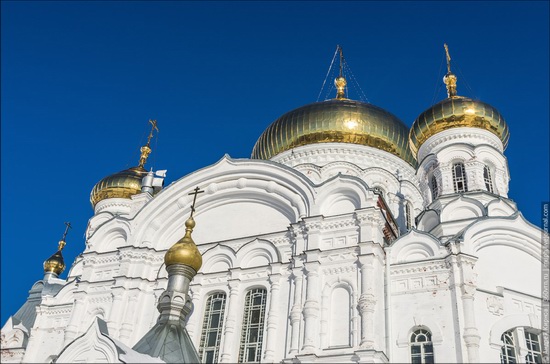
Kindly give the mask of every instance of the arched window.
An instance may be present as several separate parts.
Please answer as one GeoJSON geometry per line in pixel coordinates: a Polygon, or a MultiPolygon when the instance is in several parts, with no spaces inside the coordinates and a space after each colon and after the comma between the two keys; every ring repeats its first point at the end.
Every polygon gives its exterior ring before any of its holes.
{"type": "Polygon", "coordinates": [[[468,190],[465,169],[464,164],[460,162],[453,164],[453,181],[454,189],[455,193],[467,192],[468,190]]]}
{"type": "Polygon", "coordinates": [[[226,293],[215,293],[208,297],[206,304],[199,350],[199,355],[202,363],[217,363],[219,360],[220,340],[221,340],[226,298],[226,293]]]}
{"type": "Polygon", "coordinates": [[[484,169],[483,176],[486,189],[488,192],[493,193],[493,187],[492,180],[489,168],[488,166],[484,166],[484,169]]]}
{"type": "Polygon", "coordinates": [[[411,354],[411,363],[415,364],[434,363],[433,342],[432,344],[431,333],[427,330],[423,329],[419,329],[412,333],[410,340],[411,354]]]}
{"type": "Polygon", "coordinates": [[[248,291],[245,297],[245,303],[242,328],[240,345],[239,360],[240,363],[249,363],[260,362],[261,358],[265,317],[267,290],[258,288],[248,291]]]}
{"type": "Polygon", "coordinates": [[[501,338],[502,344],[500,356],[501,363],[506,364],[511,364],[516,363],[516,353],[512,331],[507,331],[502,334],[501,338]]]}
{"type": "Polygon", "coordinates": [[[519,342],[524,342],[527,349],[527,354],[525,357],[525,363],[530,364],[538,364],[542,363],[542,354],[540,342],[540,337],[533,328],[525,327],[518,327],[514,329],[504,332],[501,337],[502,346],[501,347],[500,359],[501,363],[506,364],[518,363],[520,361],[518,357],[520,352],[519,342]]]}
{"type": "Polygon", "coordinates": [[[431,180],[431,184],[432,200],[436,200],[439,196],[439,189],[436,177],[432,175],[431,180]]]}

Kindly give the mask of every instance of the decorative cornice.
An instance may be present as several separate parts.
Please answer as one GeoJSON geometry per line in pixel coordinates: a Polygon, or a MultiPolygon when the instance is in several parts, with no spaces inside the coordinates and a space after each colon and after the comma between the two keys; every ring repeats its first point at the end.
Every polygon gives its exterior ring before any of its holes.
{"type": "Polygon", "coordinates": [[[477,139],[493,147],[503,153],[503,148],[501,140],[494,134],[485,130],[477,128],[454,128],[443,131],[432,136],[425,142],[423,143],[418,152],[418,161],[421,162],[428,154],[433,153],[434,148],[448,141],[457,141],[460,139],[466,139],[468,138],[477,139]]]}
{"type": "MultiPolygon", "coordinates": [[[[404,175],[405,179],[411,180],[415,180],[415,170],[406,162],[398,157],[386,152],[374,148],[350,144],[348,145],[325,143],[327,144],[318,144],[301,146],[275,156],[270,160],[293,167],[302,164],[313,163],[312,158],[318,158],[317,163],[328,162],[317,157],[337,156],[341,161],[356,164],[359,158],[363,164],[367,163],[374,165],[383,165],[389,170],[400,170],[404,175]]],[[[368,168],[368,166],[363,167],[358,165],[361,169],[368,168]]]]}
{"type": "Polygon", "coordinates": [[[417,263],[403,263],[396,265],[392,265],[390,273],[391,276],[414,275],[423,274],[429,274],[435,272],[442,272],[449,271],[449,268],[444,260],[437,260],[433,261],[428,261],[417,263]]]}

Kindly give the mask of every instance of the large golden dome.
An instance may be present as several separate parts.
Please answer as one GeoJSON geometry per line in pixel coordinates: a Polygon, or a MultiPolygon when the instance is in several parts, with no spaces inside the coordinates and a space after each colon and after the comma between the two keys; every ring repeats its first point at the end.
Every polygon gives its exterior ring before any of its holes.
{"type": "Polygon", "coordinates": [[[468,98],[459,96],[451,96],[436,104],[425,111],[414,121],[409,134],[410,148],[415,156],[422,144],[430,137],[444,130],[459,127],[471,127],[484,129],[489,131],[499,137],[505,149],[509,139],[509,129],[504,119],[497,109],[486,103],[468,98]]]}
{"type": "Polygon", "coordinates": [[[251,158],[262,159],[269,159],[278,154],[296,147],[316,143],[349,143],[369,146],[389,152],[401,158],[414,166],[415,160],[408,146],[408,128],[394,115],[372,104],[346,99],[341,96],[335,99],[309,104],[286,113],[272,123],[262,134],[254,146],[251,158]]]}
{"type": "Polygon", "coordinates": [[[138,166],[127,169],[106,177],[99,181],[93,188],[90,195],[90,202],[94,208],[99,201],[110,198],[129,198],[134,195],[141,193],[141,189],[142,179],[147,175],[147,171],[142,166],[138,166]]]}

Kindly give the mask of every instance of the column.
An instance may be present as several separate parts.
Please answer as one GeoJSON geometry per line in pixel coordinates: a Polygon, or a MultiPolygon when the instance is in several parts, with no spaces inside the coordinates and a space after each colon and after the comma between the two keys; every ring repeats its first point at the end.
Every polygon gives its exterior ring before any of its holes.
{"type": "Polygon", "coordinates": [[[319,267],[319,262],[309,262],[305,264],[307,285],[306,288],[306,299],[303,310],[304,320],[304,343],[302,349],[305,353],[313,353],[319,346],[318,342],[319,336],[319,314],[320,306],[319,302],[320,284],[320,279],[318,271],[319,267]]]}
{"type": "Polygon", "coordinates": [[[239,299],[238,295],[240,282],[239,280],[229,280],[229,287],[230,290],[226,309],[227,314],[226,318],[221,356],[220,363],[235,363],[237,358],[232,358],[232,353],[234,346],[235,337],[239,335],[235,333],[236,327],[236,321],[241,308],[239,304],[239,299]]]}
{"type": "Polygon", "coordinates": [[[303,278],[301,269],[299,269],[293,273],[292,277],[294,280],[294,303],[292,307],[290,312],[291,336],[291,343],[290,350],[289,354],[297,354],[299,347],[299,339],[301,318],[302,308],[302,284],[303,278]]]}
{"type": "Polygon", "coordinates": [[[275,353],[278,333],[277,332],[277,325],[279,317],[280,291],[280,284],[281,274],[277,273],[269,275],[269,281],[271,285],[270,294],[270,303],[267,321],[266,343],[266,347],[264,359],[264,362],[273,362],[275,353]]]}

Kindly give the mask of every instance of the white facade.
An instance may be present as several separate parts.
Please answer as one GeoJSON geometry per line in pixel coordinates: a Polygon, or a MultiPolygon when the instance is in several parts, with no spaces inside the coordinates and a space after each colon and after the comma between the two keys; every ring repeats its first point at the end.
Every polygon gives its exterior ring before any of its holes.
{"type": "Polygon", "coordinates": [[[182,236],[193,197],[187,194],[198,185],[206,191],[198,197],[193,238],[203,256],[203,266],[190,285],[194,310],[186,326],[197,350],[206,358],[202,336],[209,296],[223,297],[221,335],[212,347],[215,362],[232,363],[245,360],[256,351],[261,362],[322,363],[412,362],[415,350],[419,350],[418,360],[430,361],[429,346],[411,343],[415,332],[430,336],[434,362],[501,362],[502,335],[511,330],[517,360],[526,362],[526,355],[537,355],[525,345],[529,334],[539,335],[541,328],[541,230],[526,221],[507,195],[510,178],[501,140],[488,130],[464,127],[442,131],[428,139],[419,150],[417,170],[395,155],[368,146],[342,143],[320,143],[301,146],[274,156],[271,161],[223,157],[220,161],[175,181],[153,197],[145,192],[129,199],[115,198],[99,201],[86,231],[86,249],[74,262],[66,280],[52,277],[34,284],[28,300],[2,328],[2,362],[50,362],[55,359],[79,362],[130,362],[142,359],[127,352],[155,323],[158,317],[156,302],[168,283],[163,254],[182,236]],[[248,291],[264,292],[257,325],[244,319],[248,291]],[[454,164],[463,163],[468,192],[455,193],[454,164]],[[490,171],[490,193],[484,177],[485,165],[490,171]],[[253,335],[250,327],[259,329],[257,342],[249,338],[253,335]],[[437,192],[434,196],[432,177],[436,178],[437,192]],[[243,335],[253,342],[243,345],[243,335]]]}

